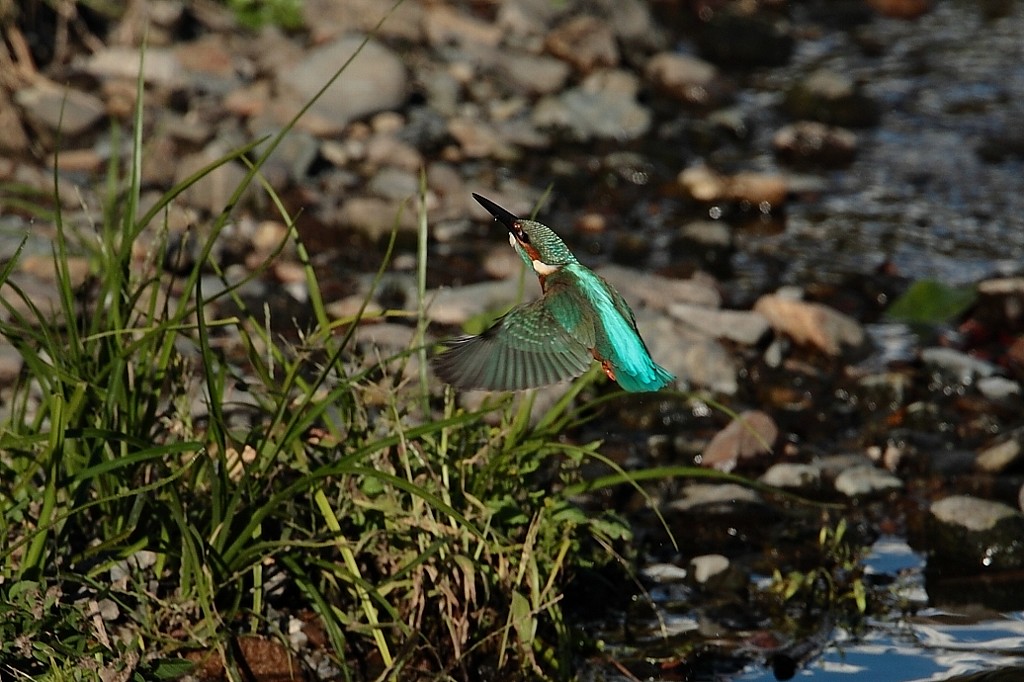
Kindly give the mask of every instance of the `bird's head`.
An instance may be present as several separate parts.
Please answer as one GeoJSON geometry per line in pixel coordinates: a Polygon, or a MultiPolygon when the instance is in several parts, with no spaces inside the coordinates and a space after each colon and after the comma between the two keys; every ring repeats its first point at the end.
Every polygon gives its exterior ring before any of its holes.
{"type": "Polygon", "coordinates": [[[479,203],[500,223],[508,229],[510,243],[526,264],[542,277],[552,274],[566,265],[577,261],[563,241],[548,227],[538,222],[520,218],[488,199],[474,193],[473,197],[479,203]]]}

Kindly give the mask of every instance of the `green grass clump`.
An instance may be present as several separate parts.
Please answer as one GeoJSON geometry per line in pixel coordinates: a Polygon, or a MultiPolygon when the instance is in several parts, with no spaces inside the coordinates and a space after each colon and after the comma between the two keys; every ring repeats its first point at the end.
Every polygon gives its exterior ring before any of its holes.
{"type": "Polygon", "coordinates": [[[254,634],[287,642],[290,627],[304,621],[325,640],[316,648],[322,679],[376,679],[391,676],[455,679],[568,676],[575,640],[560,608],[563,586],[579,570],[612,559],[611,546],[628,532],[616,517],[587,517],[568,498],[582,462],[597,450],[562,441],[578,415],[572,410],[583,380],[534,423],[529,400],[499,399],[470,412],[432,386],[424,368],[426,219],[420,220],[420,308],[410,348],[382,360],[356,347],[356,333],[363,316],[331,321],[293,221],[268,189],[289,233],[276,252],[293,247],[306,270],[313,325],[286,344],[271,331],[290,321],[270,320],[245,306],[238,291],[267,268],[273,257],[241,281],[229,280],[211,255],[236,203],[279,138],[258,158],[241,148],[171,189],[144,213],[140,207],[140,171],[144,154],[141,111],[136,115],[127,163],[110,162],[104,210],[92,230],[65,225],[58,200],[52,213],[53,261],[60,296],[53,311],[20,289],[16,274],[21,252],[0,269],[0,332],[19,352],[25,368],[7,398],[0,433],[0,676],[16,679],[173,679],[209,657],[223,661],[233,679],[240,679],[239,638],[254,634]],[[243,162],[250,171],[227,208],[204,228],[192,266],[173,263],[192,236],[172,240],[162,218],[180,193],[221,164],[243,162]],[[77,283],[68,265],[73,254],[89,260],[89,277],[77,283]],[[216,293],[203,290],[219,278],[216,293]]]}

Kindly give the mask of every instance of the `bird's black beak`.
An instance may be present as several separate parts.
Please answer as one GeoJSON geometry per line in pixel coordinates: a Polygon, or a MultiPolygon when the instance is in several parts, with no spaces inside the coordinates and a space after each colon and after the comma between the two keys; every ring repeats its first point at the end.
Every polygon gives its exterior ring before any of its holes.
{"type": "Polygon", "coordinates": [[[501,224],[511,231],[514,225],[520,218],[490,200],[473,192],[472,197],[491,214],[501,224]]]}

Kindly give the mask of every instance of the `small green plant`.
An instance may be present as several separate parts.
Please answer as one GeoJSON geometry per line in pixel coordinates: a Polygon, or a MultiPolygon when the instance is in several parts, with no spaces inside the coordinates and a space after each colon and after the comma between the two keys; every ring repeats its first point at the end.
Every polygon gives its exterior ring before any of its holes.
{"type": "Polygon", "coordinates": [[[817,609],[850,613],[851,605],[854,611],[851,615],[861,616],[866,613],[868,605],[868,593],[864,581],[861,559],[865,549],[852,543],[847,535],[848,527],[845,519],[840,519],[834,527],[823,525],[818,535],[818,566],[805,571],[793,570],[784,575],[778,569],[774,572],[770,590],[785,602],[797,601],[806,605],[807,610],[817,609]]]}
{"type": "Polygon", "coordinates": [[[228,5],[242,26],[254,29],[267,25],[277,26],[286,29],[298,29],[303,25],[302,8],[302,0],[227,0],[228,5]]]}

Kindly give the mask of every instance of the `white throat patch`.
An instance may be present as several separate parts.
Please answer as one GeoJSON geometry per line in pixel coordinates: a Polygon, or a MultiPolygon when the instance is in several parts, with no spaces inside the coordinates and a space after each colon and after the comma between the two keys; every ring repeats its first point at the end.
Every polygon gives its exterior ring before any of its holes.
{"type": "Polygon", "coordinates": [[[561,268],[559,266],[550,265],[535,259],[531,261],[533,268],[538,275],[545,276],[551,275],[557,272],[561,268]]]}

